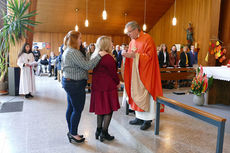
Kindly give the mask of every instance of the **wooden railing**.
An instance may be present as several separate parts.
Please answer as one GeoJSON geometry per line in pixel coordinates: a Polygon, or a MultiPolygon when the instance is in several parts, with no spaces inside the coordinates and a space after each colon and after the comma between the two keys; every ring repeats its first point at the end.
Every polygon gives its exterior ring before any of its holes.
{"type": "Polygon", "coordinates": [[[218,127],[218,133],[217,140],[216,153],[222,153],[223,147],[224,135],[225,125],[226,119],[212,114],[206,112],[190,106],[184,104],[174,100],[164,97],[158,96],[157,98],[156,111],[155,130],[155,135],[159,135],[159,131],[160,113],[160,104],[163,104],[177,110],[204,121],[218,127]]]}

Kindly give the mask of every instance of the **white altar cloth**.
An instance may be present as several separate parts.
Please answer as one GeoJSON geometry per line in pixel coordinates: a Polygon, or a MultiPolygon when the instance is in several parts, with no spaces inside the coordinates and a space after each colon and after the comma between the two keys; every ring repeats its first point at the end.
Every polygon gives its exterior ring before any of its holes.
{"type": "Polygon", "coordinates": [[[222,80],[226,81],[230,81],[230,68],[226,67],[228,66],[224,66],[218,67],[219,66],[216,66],[212,67],[203,67],[203,70],[206,75],[207,73],[207,77],[210,78],[212,75],[214,79],[222,80]]]}

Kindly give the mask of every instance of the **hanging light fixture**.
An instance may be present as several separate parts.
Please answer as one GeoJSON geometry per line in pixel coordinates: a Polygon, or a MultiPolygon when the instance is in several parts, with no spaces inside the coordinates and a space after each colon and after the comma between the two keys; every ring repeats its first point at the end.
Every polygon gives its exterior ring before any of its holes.
{"type": "MultiPolygon", "coordinates": [[[[78,25],[76,23],[75,27],[75,31],[78,31],[79,29],[78,25]]],[[[80,10],[77,8],[75,9],[76,13],[76,21],[77,19],[77,12],[80,10]]]]}
{"type": "Polygon", "coordinates": [[[87,18],[85,21],[85,27],[88,27],[89,26],[89,22],[87,18]]]}
{"type": "Polygon", "coordinates": [[[107,13],[105,7],[105,0],[104,1],[104,9],[102,13],[102,16],[103,20],[107,20],[107,13]]]}
{"type": "Polygon", "coordinates": [[[145,0],[144,13],[144,20],[143,31],[146,31],[147,28],[146,23],[146,0],[145,0]]]}
{"type": "Polygon", "coordinates": [[[176,0],[175,0],[174,5],[174,16],[172,20],[172,25],[175,26],[176,26],[177,20],[175,16],[176,12],[176,0]]]}
{"type": "MultiPolygon", "coordinates": [[[[126,19],[127,13],[126,12],[124,13],[125,19],[125,25],[126,23],[126,19]]],[[[127,32],[127,29],[125,27],[124,29],[124,34],[128,33],[127,32]]]]}
{"type": "Polygon", "coordinates": [[[80,30],[79,29],[78,25],[76,23],[75,30],[76,31],[80,30]]]}
{"type": "Polygon", "coordinates": [[[88,27],[89,26],[88,15],[88,0],[86,0],[86,14],[85,27],[88,27]]]}

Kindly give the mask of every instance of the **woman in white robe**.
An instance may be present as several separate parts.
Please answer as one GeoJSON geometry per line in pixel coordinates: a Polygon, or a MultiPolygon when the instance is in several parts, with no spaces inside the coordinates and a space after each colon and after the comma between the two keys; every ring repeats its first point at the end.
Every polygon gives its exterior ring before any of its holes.
{"type": "Polygon", "coordinates": [[[25,43],[23,47],[21,52],[19,53],[18,58],[17,64],[20,68],[21,69],[20,78],[19,94],[21,94],[25,95],[25,98],[31,98],[34,96],[30,95],[35,92],[35,78],[33,68],[36,64],[35,60],[34,59],[33,53],[32,53],[30,45],[27,43],[25,43]]]}

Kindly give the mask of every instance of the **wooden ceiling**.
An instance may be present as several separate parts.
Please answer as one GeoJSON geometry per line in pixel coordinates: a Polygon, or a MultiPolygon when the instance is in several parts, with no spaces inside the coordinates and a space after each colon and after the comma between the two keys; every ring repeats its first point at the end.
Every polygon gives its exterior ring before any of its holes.
{"type": "MultiPolygon", "coordinates": [[[[135,20],[142,26],[144,22],[144,0],[106,0],[106,8],[108,19],[104,21],[102,18],[102,13],[104,6],[104,0],[88,0],[88,13],[89,27],[85,27],[84,23],[86,16],[86,0],[37,0],[37,10],[38,14],[36,17],[36,21],[43,22],[34,28],[36,32],[68,32],[69,30],[73,30],[77,22],[79,28],[79,32],[87,34],[96,34],[119,35],[123,35],[124,28],[125,22],[125,18],[124,13],[127,12],[126,22],[130,21],[135,20]],[[80,10],[76,13],[75,8],[77,8],[80,10]]],[[[174,0],[146,0],[147,7],[146,8],[146,15],[147,33],[158,20],[170,7],[174,2],[174,0]]]]}

